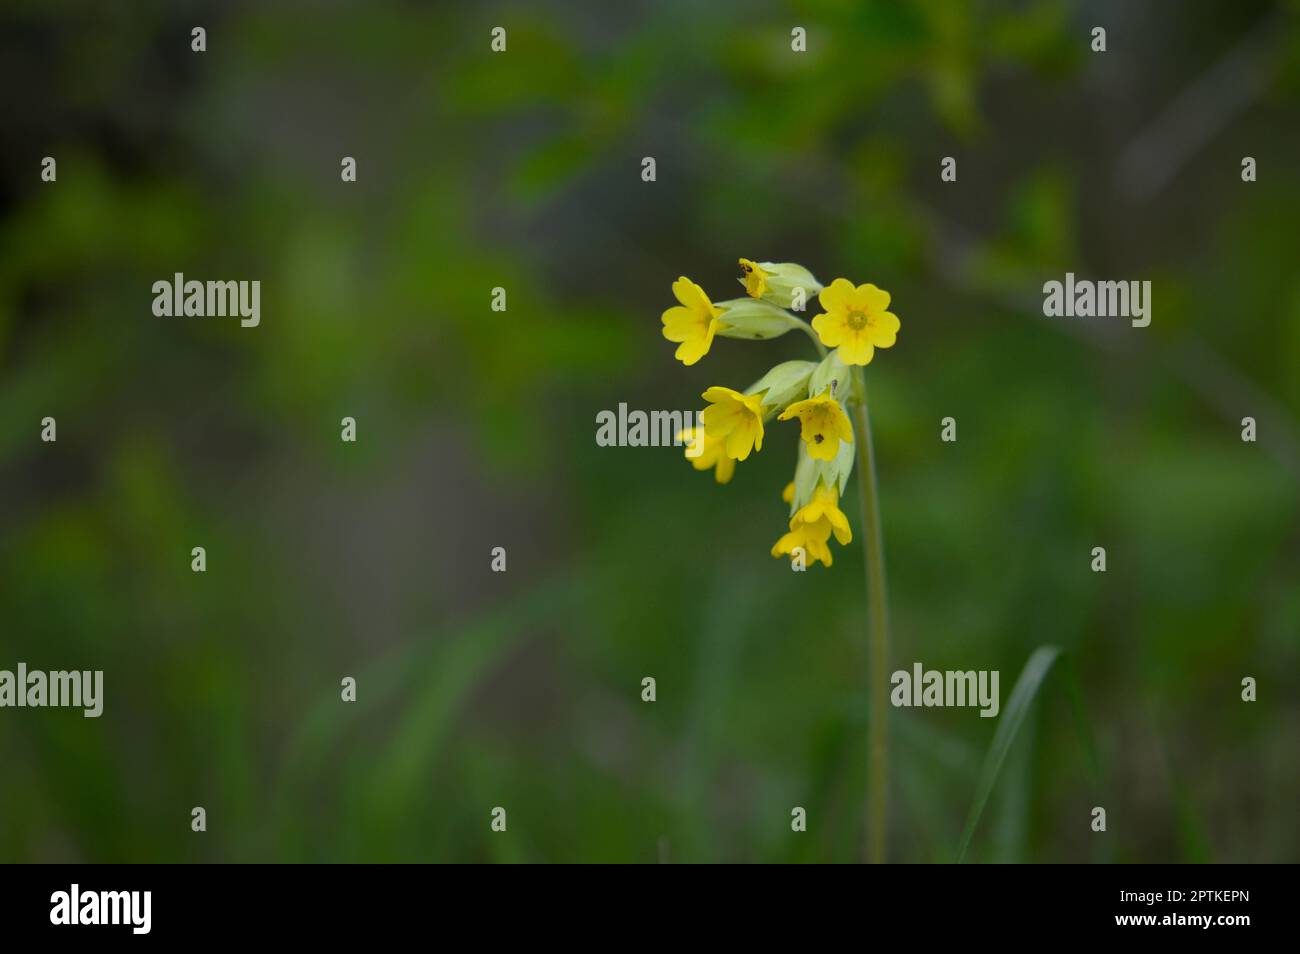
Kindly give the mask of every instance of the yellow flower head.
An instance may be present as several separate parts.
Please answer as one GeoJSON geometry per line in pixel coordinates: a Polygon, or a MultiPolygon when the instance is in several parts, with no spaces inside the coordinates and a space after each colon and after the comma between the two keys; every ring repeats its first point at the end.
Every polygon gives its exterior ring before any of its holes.
{"type": "MultiPolygon", "coordinates": [[[[794,514],[789,523],[789,532],[783,535],[772,548],[771,552],[774,557],[792,553],[796,547],[803,550],[807,562],[822,562],[828,569],[832,564],[832,555],[828,543],[832,533],[841,545],[846,545],[852,541],[851,529],[846,516],[838,509],[838,497],[834,488],[819,484],[814,494],[814,499],[794,514]]],[[[794,494],[794,484],[790,483],[785,489],[782,497],[788,502],[792,502],[794,494]]]]}
{"type": "Polygon", "coordinates": [[[715,481],[720,484],[726,484],[732,479],[736,465],[735,461],[725,455],[723,443],[709,437],[706,429],[689,427],[680,431],[676,438],[687,445],[685,455],[695,469],[702,471],[715,467],[715,481]]]}
{"type": "Polygon", "coordinates": [[[792,522],[790,531],[782,536],[772,548],[771,553],[774,558],[786,554],[793,555],[795,548],[803,549],[807,563],[820,561],[828,568],[832,565],[833,559],[828,543],[830,532],[828,526],[823,534],[822,526],[792,522]]]}
{"type": "Polygon", "coordinates": [[[740,267],[745,276],[745,284],[748,295],[756,299],[762,298],[767,289],[767,283],[768,273],[756,263],[750,260],[741,258],[739,262],[740,267]]]}
{"type": "Polygon", "coordinates": [[[707,441],[717,441],[729,459],[744,461],[752,450],[761,450],[764,431],[761,395],[745,395],[729,388],[714,386],[705,391],[702,397],[711,405],[702,412],[707,441]]]}
{"type": "Polygon", "coordinates": [[[798,524],[814,529],[817,534],[825,533],[824,540],[833,532],[838,542],[843,546],[852,542],[851,528],[847,518],[838,507],[838,495],[835,488],[820,484],[814,493],[813,500],[798,510],[791,519],[790,526],[793,531],[798,524]]]}
{"type": "Polygon", "coordinates": [[[893,347],[900,324],[899,318],[887,310],[891,300],[890,294],[869,283],[856,287],[846,279],[838,278],[820,292],[819,299],[825,312],[814,317],[811,324],[826,347],[838,347],[841,359],[848,365],[866,365],[871,361],[875,348],[893,347]]]}
{"type": "Polygon", "coordinates": [[[688,366],[697,362],[709,351],[715,334],[719,327],[720,310],[713,304],[700,286],[683,276],[673,283],[672,289],[675,297],[680,304],[664,311],[661,317],[664,336],[667,340],[680,343],[674,356],[688,366]]]}
{"type": "Polygon", "coordinates": [[[801,423],[801,436],[812,458],[827,461],[834,460],[839,450],[840,440],[852,443],[853,437],[851,424],[839,403],[828,392],[791,404],[779,415],[778,420],[785,421],[797,416],[801,423]]]}

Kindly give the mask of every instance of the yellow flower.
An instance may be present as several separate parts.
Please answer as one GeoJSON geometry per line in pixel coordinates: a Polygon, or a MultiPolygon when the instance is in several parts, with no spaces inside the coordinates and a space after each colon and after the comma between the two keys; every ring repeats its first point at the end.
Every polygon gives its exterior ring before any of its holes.
{"type": "Polygon", "coordinates": [[[812,324],[824,346],[838,347],[841,359],[848,365],[866,365],[872,360],[874,348],[889,348],[895,343],[900,324],[899,319],[887,310],[891,300],[890,294],[869,283],[855,287],[846,279],[838,278],[820,292],[819,300],[826,312],[813,318],[812,324]]]}
{"type": "Polygon", "coordinates": [[[667,340],[680,343],[674,356],[688,366],[698,362],[709,350],[718,327],[721,310],[714,306],[701,287],[684,276],[678,279],[672,286],[673,293],[680,304],[664,311],[661,317],[664,336],[667,340]]]}
{"type": "Polygon", "coordinates": [[[824,533],[824,540],[833,532],[838,542],[843,546],[852,542],[851,528],[846,516],[838,507],[838,495],[835,488],[819,484],[814,494],[813,500],[798,510],[791,519],[790,526],[793,531],[798,524],[814,529],[817,535],[824,533]]]}
{"type": "Polygon", "coordinates": [[[840,441],[853,442],[853,436],[851,424],[838,402],[828,392],[791,404],[779,415],[778,420],[783,421],[798,417],[801,423],[801,436],[807,446],[809,455],[815,459],[829,461],[834,460],[839,450],[840,441]]]}
{"type": "Polygon", "coordinates": [[[797,547],[804,551],[806,564],[821,561],[828,569],[834,560],[827,542],[830,535],[829,526],[824,529],[819,526],[791,521],[791,531],[782,536],[772,548],[771,553],[774,558],[788,553],[793,556],[793,552],[797,547]]]}
{"type": "Polygon", "coordinates": [[[687,445],[685,455],[695,469],[702,471],[716,466],[715,479],[718,484],[726,484],[732,479],[736,465],[735,461],[725,455],[722,442],[709,438],[707,430],[688,427],[679,432],[677,440],[687,445]],[[692,451],[698,448],[698,452],[692,457],[692,451]]]}
{"type": "MultiPolygon", "coordinates": [[[[828,569],[833,562],[828,543],[832,533],[841,545],[846,545],[852,541],[851,529],[846,517],[838,507],[838,497],[834,488],[819,484],[814,494],[814,499],[796,512],[789,522],[789,532],[783,535],[772,548],[771,552],[774,557],[792,553],[796,547],[803,549],[807,563],[821,561],[828,569]]],[[[791,503],[794,496],[794,485],[792,481],[784,490],[782,498],[791,503]]]]}
{"type": "Polygon", "coordinates": [[[761,450],[764,431],[761,395],[745,395],[728,388],[714,386],[705,391],[702,397],[711,404],[702,413],[707,439],[719,442],[729,459],[744,461],[752,450],[761,450]]]}
{"type": "Polygon", "coordinates": [[[792,481],[787,484],[782,493],[782,500],[788,504],[792,504],[794,499],[795,491],[795,483],[792,481]]]}
{"type": "Polygon", "coordinates": [[[742,258],[738,260],[742,271],[745,275],[745,283],[747,294],[756,299],[762,298],[767,289],[767,280],[769,273],[753,261],[742,258]]]}

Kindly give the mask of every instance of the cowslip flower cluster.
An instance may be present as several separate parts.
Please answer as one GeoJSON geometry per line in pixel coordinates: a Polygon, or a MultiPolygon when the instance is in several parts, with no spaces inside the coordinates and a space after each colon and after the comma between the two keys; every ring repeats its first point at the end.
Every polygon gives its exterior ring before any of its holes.
{"type": "Polygon", "coordinates": [[[729,483],[738,464],[762,449],[767,421],[799,421],[800,442],[793,480],[782,495],[790,509],[788,529],[771,549],[773,557],[788,556],[802,568],[810,561],[832,566],[831,536],[842,546],[852,542],[852,530],[838,503],[854,466],[854,430],[848,407],[864,397],[854,393],[849,368],[869,364],[876,349],[893,347],[901,322],[889,309],[891,295],[872,284],[856,285],[840,277],[824,287],[805,267],[792,263],[739,260],[746,297],[715,302],[694,282],[682,276],[671,286],[677,305],[662,312],[663,337],[678,345],[674,356],[689,367],[708,354],[716,337],[767,340],[800,328],[816,343],[820,361],[793,360],[779,363],[743,392],[724,386],[709,387],[702,396],[707,405],[701,415],[703,434],[690,427],[677,436],[687,444],[687,458],[698,471],[713,470],[717,484],[729,483]],[[816,295],[822,310],[809,324],[787,309],[802,310],[811,295],[816,295]]]}

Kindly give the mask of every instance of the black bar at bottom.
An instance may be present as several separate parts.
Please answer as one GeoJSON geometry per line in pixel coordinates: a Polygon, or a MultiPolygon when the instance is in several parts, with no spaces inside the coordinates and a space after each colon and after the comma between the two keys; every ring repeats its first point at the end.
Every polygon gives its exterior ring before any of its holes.
{"type": "Polygon", "coordinates": [[[624,868],[589,883],[587,871],[552,872],[537,882],[535,872],[448,871],[444,866],[341,866],[263,865],[152,866],[46,865],[6,869],[8,886],[0,892],[0,919],[6,939],[148,942],[152,940],[214,942],[286,937],[298,942],[374,941],[461,926],[495,933],[504,924],[527,930],[533,938],[610,940],[622,920],[630,936],[683,937],[678,928],[702,935],[768,932],[776,921],[817,930],[852,925],[855,936],[883,937],[920,928],[924,939],[994,937],[1038,928],[1052,937],[1106,934],[1184,940],[1198,935],[1230,943],[1244,932],[1285,930],[1291,869],[1281,866],[953,866],[839,867],[815,874],[737,869],[698,885],[698,870],[636,874],[624,868]]]}

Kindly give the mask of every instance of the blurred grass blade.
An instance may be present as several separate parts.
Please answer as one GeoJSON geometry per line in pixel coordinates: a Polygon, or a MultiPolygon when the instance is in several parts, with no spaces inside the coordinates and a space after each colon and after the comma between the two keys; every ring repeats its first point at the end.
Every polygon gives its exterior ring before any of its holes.
{"type": "Polygon", "coordinates": [[[1027,829],[1030,815],[1032,762],[1037,722],[1036,718],[1027,718],[1019,733],[1019,743],[1011,747],[1001,774],[1002,782],[990,796],[989,817],[985,827],[989,830],[990,852],[989,859],[995,863],[1008,864],[1023,862],[1027,840],[1027,829]]]}
{"type": "Polygon", "coordinates": [[[1101,765],[1082,691],[1082,686],[1071,657],[1067,654],[1059,667],[1064,681],[1072,715],[1086,762],[1087,769],[1094,784],[1100,785],[1102,781],[1101,765]]]}
{"type": "Polygon", "coordinates": [[[1053,646],[1046,646],[1036,649],[1025,665],[1013,689],[983,764],[972,807],[963,832],[956,860],[958,864],[962,862],[1008,753],[1042,683],[1061,653],[1061,648],[1053,646]]]}

